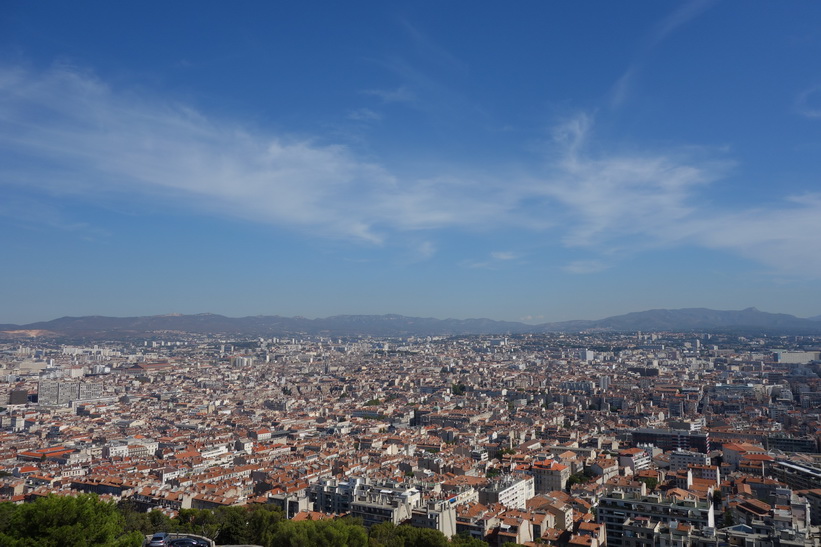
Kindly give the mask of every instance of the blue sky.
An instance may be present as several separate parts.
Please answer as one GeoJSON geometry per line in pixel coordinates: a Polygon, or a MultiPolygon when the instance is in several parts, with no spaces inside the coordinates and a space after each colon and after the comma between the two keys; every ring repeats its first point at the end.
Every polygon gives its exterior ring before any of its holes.
{"type": "Polygon", "coordinates": [[[68,315],[139,315],[212,312],[234,316],[266,314],[318,316],[393,313],[422,316],[542,321],[596,318],[653,308],[706,307],[737,310],[749,306],[806,317],[821,313],[821,4],[814,2],[521,2],[509,5],[493,2],[249,2],[231,5],[215,2],[7,2],[0,9],[0,238],[4,259],[0,274],[0,322],[22,323],[68,315]]]}

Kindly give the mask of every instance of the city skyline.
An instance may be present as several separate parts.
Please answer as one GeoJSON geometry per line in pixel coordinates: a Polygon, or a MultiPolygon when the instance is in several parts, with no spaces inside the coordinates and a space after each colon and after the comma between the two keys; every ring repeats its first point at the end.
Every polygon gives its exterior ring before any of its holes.
{"type": "Polygon", "coordinates": [[[343,314],[385,314],[543,322],[601,318],[649,309],[702,307],[735,311],[750,307],[808,318],[821,313],[821,193],[817,178],[821,144],[821,74],[812,62],[821,55],[820,5],[808,3],[783,6],[700,2],[562,5],[528,2],[508,10],[489,3],[369,3],[356,6],[250,4],[234,11],[218,4],[67,5],[55,2],[9,4],[0,14],[0,235],[6,258],[1,275],[0,323],[22,324],[70,315],[130,316],[209,312],[232,316],[267,315],[325,317],[343,314]]]}

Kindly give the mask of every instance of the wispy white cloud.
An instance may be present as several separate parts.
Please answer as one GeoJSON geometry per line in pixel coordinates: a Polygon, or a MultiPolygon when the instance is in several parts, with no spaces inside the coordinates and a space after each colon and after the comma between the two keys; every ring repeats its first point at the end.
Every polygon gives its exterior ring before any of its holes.
{"type": "Polygon", "coordinates": [[[648,49],[653,48],[675,31],[682,26],[700,15],[715,3],[715,0],[692,0],[679,4],[677,8],[655,26],[650,35],[647,46],[648,49]]]}
{"type": "Polygon", "coordinates": [[[698,244],[714,249],[727,250],[753,260],[768,267],[773,273],[793,275],[812,278],[821,276],[821,223],[821,192],[799,196],[793,196],[764,208],[732,212],[726,211],[719,215],[706,215],[694,218],[679,228],[687,237],[698,244]]]}
{"type": "MultiPolygon", "coordinates": [[[[730,162],[712,159],[717,151],[699,152],[698,148],[617,153],[593,137],[594,117],[583,113],[556,128],[545,150],[546,161],[539,167],[476,172],[465,166],[450,166],[448,175],[420,177],[365,159],[346,146],[310,138],[253,130],[235,122],[213,119],[187,106],[112,88],[81,70],[64,67],[42,72],[4,67],[0,68],[0,184],[26,188],[27,193],[42,192],[95,200],[98,196],[147,197],[204,212],[277,225],[326,237],[351,239],[378,245],[411,243],[409,248],[418,259],[430,258],[436,251],[435,230],[458,229],[479,233],[505,228],[571,248],[581,248],[600,257],[568,264],[565,271],[579,273],[596,271],[626,256],[654,248],[688,245],[727,250],[782,272],[821,277],[821,197],[812,194],[760,209],[739,210],[730,203],[714,203],[705,209],[705,190],[731,170],[730,162]],[[399,234],[423,234],[403,239],[399,234]]],[[[516,252],[500,250],[483,259],[461,264],[467,267],[493,267],[519,258],[516,252]]]]}
{"type": "Polygon", "coordinates": [[[593,120],[587,115],[580,115],[577,119],[566,122],[555,134],[563,147],[546,181],[536,190],[551,202],[562,205],[556,211],[561,217],[565,230],[562,241],[569,246],[590,247],[603,249],[631,237],[640,237],[630,241],[632,246],[656,244],[664,236],[666,228],[695,213],[696,207],[693,199],[698,190],[724,175],[727,165],[720,162],[697,162],[682,152],[635,154],[593,153],[589,151],[589,138],[593,120]]]}
{"type": "Polygon", "coordinates": [[[468,260],[464,261],[460,264],[462,267],[474,269],[485,269],[496,270],[506,267],[505,264],[514,261],[516,261],[522,257],[522,254],[511,251],[496,251],[490,253],[488,257],[477,260],[468,260]]]}
{"type": "Polygon", "coordinates": [[[729,251],[767,266],[773,273],[813,277],[821,277],[821,208],[821,193],[788,198],[761,208],[738,209],[731,203],[714,203],[705,207],[705,191],[711,184],[727,175],[733,166],[732,162],[716,160],[697,160],[691,156],[699,149],[647,154],[594,154],[589,151],[589,135],[592,125],[589,116],[580,116],[580,121],[565,124],[565,152],[556,163],[557,168],[541,191],[563,207],[563,240],[566,246],[585,248],[599,252],[603,258],[571,262],[564,269],[573,273],[591,273],[613,266],[619,254],[628,256],[655,248],[689,245],[729,251]]]}
{"type": "Polygon", "coordinates": [[[591,129],[593,124],[593,117],[586,113],[582,112],[565,120],[554,127],[552,131],[553,141],[560,146],[561,156],[566,160],[575,161],[578,155],[580,148],[586,144],[591,129]]]}
{"type": "Polygon", "coordinates": [[[610,106],[615,109],[625,103],[631,92],[636,73],[638,72],[639,65],[635,64],[626,69],[613,85],[610,91],[610,106]]]}
{"type": "Polygon", "coordinates": [[[425,115],[429,124],[474,124],[488,121],[487,112],[468,95],[463,92],[460,85],[454,85],[454,75],[460,72],[452,66],[457,60],[450,60],[434,55],[423,55],[423,58],[412,61],[403,57],[392,56],[374,60],[374,62],[402,84],[395,88],[366,90],[362,93],[379,98],[383,104],[400,103],[425,115]]]}
{"type": "Polygon", "coordinates": [[[502,261],[506,261],[515,260],[521,256],[517,253],[509,251],[500,251],[498,252],[491,252],[491,257],[495,260],[502,261]]]}
{"type": "Polygon", "coordinates": [[[399,178],[378,164],[361,159],[346,146],[282,134],[265,134],[234,123],[211,119],[189,107],[115,90],[96,78],[72,68],[61,67],[42,73],[15,68],[0,69],[0,142],[6,154],[0,172],[4,183],[15,183],[60,194],[104,195],[119,194],[154,195],[172,199],[179,204],[259,222],[273,223],[328,235],[380,243],[389,229],[421,229],[474,224],[482,214],[505,218],[505,199],[486,199],[486,192],[476,191],[476,183],[443,177],[432,179],[399,178]]]}
{"type": "Polygon", "coordinates": [[[631,256],[649,249],[687,245],[726,250],[768,266],[774,273],[814,277],[821,276],[821,208],[821,196],[812,194],[769,204],[767,208],[739,210],[730,203],[712,203],[709,208],[705,206],[705,190],[732,170],[733,163],[726,160],[698,160],[699,148],[638,154],[604,152],[596,154],[590,136],[593,125],[591,116],[582,114],[562,125],[554,133],[555,140],[563,147],[539,190],[552,205],[550,209],[564,228],[561,237],[565,246],[585,248],[601,253],[601,258],[571,262],[563,268],[570,273],[593,273],[610,267],[618,261],[618,256],[631,256]]]}
{"type": "Polygon", "coordinates": [[[431,241],[423,241],[416,246],[416,252],[418,260],[427,260],[433,257],[436,253],[437,249],[435,244],[431,241]]]}
{"type": "Polygon", "coordinates": [[[382,120],[382,115],[368,108],[358,108],[360,109],[353,110],[349,112],[347,118],[356,121],[370,122],[382,120]]]}
{"type": "Polygon", "coordinates": [[[416,94],[408,88],[404,86],[393,89],[371,89],[363,91],[364,94],[374,96],[380,99],[384,103],[414,103],[417,99],[416,94]]]}
{"type": "Polygon", "coordinates": [[[600,260],[576,260],[578,261],[573,261],[564,266],[564,271],[575,274],[586,274],[597,273],[607,269],[611,266],[600,260]]]}
{"type": "Polygon", "coordinates": [[[817,119],[821,118],[821,85],[817,85],[809,88],[800,93],[796,101],[796,108],[799,114],[809,118],[817,119]]]}
{"type": "Polygon", "coordinates": [[[639,50],[628,67],[616,81],[610,92],[610,105],[614,108],[622,105],[628,97],[634,83],[647,59],[655,48],[678,29],[697,17],[714,4],[716,0],[691,0],[678,4],[677,8],[655,25],[645,38],[639,50]]]}
{"type": "Polygon", "coordinates": [[[422,56],[427,61],[441,66],[449,71],[467,72],[467,65],[438,43],[429,35],[421,31],[418,27],[407,20],[403,20],[402,25],[407,33],[410,37],[416,49],[422,56]]]}

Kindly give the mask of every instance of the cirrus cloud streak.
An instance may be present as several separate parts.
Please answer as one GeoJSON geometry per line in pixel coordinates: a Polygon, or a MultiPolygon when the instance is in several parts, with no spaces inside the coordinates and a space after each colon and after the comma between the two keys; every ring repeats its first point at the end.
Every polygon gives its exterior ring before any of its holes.
{"type": "MultiPolygon", "coordinates": [[[[0,184],[59,195],[88,196],[148,196],[213,214],[278,225],[324,237],[344,238],[385,246],[397,233],[457,229],[480,233],[502,228],[516,230],[524,237],[541,237],[553,245],[589,250],[593,257],[568,264],[564,270],[583,274],[598,271],[621,255],[684,244],[731,251],[782,272],[821,277],[821,258],[821,243],[821,199],[816,194],[759,210],[735,210],[727,204],[701,205],[707,189],[731,170],[732,162],[698,158],[692,152],[649,149],[632,153],[614,152],[593,138],[593,118],[580,114],[557,128],[545,149],[546,163],[481,171],[469,166],[457,166],[440,175],[397,172],[340,143],[253,128],[252,124],[210,118],[191,107],[128,91],[116,90],[84,71],[64,66],[41,72],[17,67],[0,67],[0,184]]],[[[427,238],[419,254],[425,258],[434,255],[436,243],[427,238]]],[[[515,256],[496,251],[495,260],[510,263],[515,256]]]]}

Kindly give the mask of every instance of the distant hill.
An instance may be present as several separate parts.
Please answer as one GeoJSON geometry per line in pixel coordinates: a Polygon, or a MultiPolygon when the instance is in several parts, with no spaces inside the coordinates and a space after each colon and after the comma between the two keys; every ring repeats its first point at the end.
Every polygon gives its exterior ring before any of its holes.
{"type": "Polygon", "coordinates": [[[337,336],[360,335],[385,336],[487,334],[534,331],[532,327],[523,323],[496,321],[488,319],[471,319],[463,320],[408,317],[399,315],[343,315],[317,319],[308,319],[300,317],[256,316],[232,318],[216,314],[199,314],[195,315],[170,315],[122,318],[101,316],[67,317],[24,325],[4,325],[4,331],[36,330],[47,331],[60,335],[97,337],[104,334],[121,337],[138,336],[161,332],[218,333],[244,335],[272,335],[303,334],[337,336]]]}
{"type": "Polygon", "coordinates": [[[747,330],[769,332],[821,332],[821,326],[808,319],[798,318],[792,315],[763,312],[753,307],[737,311],[722,311],[703,308],[689,308],[672,310],[661,309],[630,313],[595,321],[593,328],[608,329],[616,331],[659,330],[689,331],[694,330],[725,330],[738,331],[747,330]]]}
{"type": "Polygon", "coordinates": [[[269,336],[301,334],[335,336],[351,336],[368,335],[381,337],[400,336],[543,333],[550,332],[575,332],[594,330],[618,332],[645,331],[717,331],[747,333],[821,334],[821,321],[784,314],[768,313],[752,308],[736,311],[722,311],[703,308],[687,308],[673,310],[661,309],[630,313],[598,320],[580,320],[534,325],[485,319],[443,319],[410,317],[398,315],[343,315],[314,319],[300,317],[258,316],[232,318],[217,314],[169,315],[124,318],[99,316],[67,317],[24,325],[0,325],[0,334],[17,337],[24,331],[39,336],[60,336],[97,338],[106,337],[129,338],[160,334],[167,332],[209,333],[230,335],[269,336]]]}

